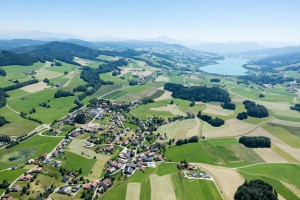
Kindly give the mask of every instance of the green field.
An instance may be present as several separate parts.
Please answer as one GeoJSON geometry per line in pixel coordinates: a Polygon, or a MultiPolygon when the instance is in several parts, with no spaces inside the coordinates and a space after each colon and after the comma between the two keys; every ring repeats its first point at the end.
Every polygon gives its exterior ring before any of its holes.
{"type": "Polygon", "coordinates": [[[178,173],[171,175],[174,189],[176,194],[176,198],[179,200],[188,200],[207,199],[211,199],[216,200],[220,199],[221,200],[222,198],[220,194],[213,181],[205,180],[189,180],[185,178],[184,179],[182,175],[179,171],[178,173]]]}
{"type": "Polygon", "coordinates": [[[1,116],[4,116],[10,123],[7,124],[1,127],[0,128],[0,135],[18,136],[27,134],[28,133],[34,130],[39,124],[35,122],[22,118],[16,113],[11,110],[6,106],[0,109],[1,116]]]}
{"type": "Polygon", "coordinates": [[[159,163],[157,167],[157,169],[156,174],[160,176],[166,175],[168,174],[177,173],[178,171],[177,164],[173,163],[159,163]]]}
{"type": "Polygon", "coordinates": [[[241,172],[250,173],[250,174],[267,176],[276,179],[295,185],[299,190],[300,188],[300,178],[299,180],[300,174],[300,165],[294,164],[261,164],[253,166],[252,166],[240,169],[241,172]]]}
{"type": "Polygon", "coordinates": [[[166,92],[163,90],[157,90],[156,92],[149,96],[145,97],[145,99],[154,99],[158,98],[164,94],[166,92]]]}
{"type": "Polygon", "coordinates": [[[90,171],[95,163],[96,163],[96,159],[88,159],[84,157],[68,151],[66,151],[66,152],[64,155],[65,159],[61,159],[64,163],[63,165],[66,169],[71,170],[77,170],[80,168],[82,168],[82,175],[85,176],[89,175],[90,171]]]}
{"type": "Polygon", "coordinates": [[[28,159],[37,157],[38,156],[45,153],[50,153],[58,143],[63,139],[59,138],[52,137],[50,138],[36,135],[21,143],[11,148],[7,149],[1,149],[0,152],[0,158],[1,164],[3,163],[8,164],[11,166],[22,163],[26,162],[28,159]]]}
{"type": "Polygon", "coordinates": [[[149,177],[146,177],[144,181],[141,184],[140,199],[141,200],[150,200],[151,198],[151,186],[149,177]]]}
{"type": "Polygon", "coordinates": [[[27,76],[23,73],[31,70],[37,70],[41,68],[45,65],[45,63],[37,62],[30,66],[25,66],[15,65],[0,67],[6,71],[7,75],[6,77],[9,79],[18,79],[20,81],[24,81],[32,78],[30,77],[32,76],[27,76]]]}
{"type": "Polygon", "coordinates": [[[14,83],[8,80],[8,78],[0,76],[0,88],[1,88],[9,86],[14,85],[14,83]]]}
{"type": "Polygon", "coordinates": [[[300,198],[299,198],[291,191],[280,182],[280,181],[273,178],[268,177],[260,175],[254,175],[242,172],[239,173],[245,178],[245,179],[249,181],[250,180],[254,180],[259,179],[264,181],[265,182],[270,184],[280,195],[286,199],[290,199],[297,200],[295,199],[299,200],[300,198]]]}
{"type": "Polygon", "coordinates": [[[106,200],[125,200],[126,198],[127,183],[123,182],[121,183],[120,184],[116,186],[111,189],[110,189],[105,193],[101,199],[106,200]]]}
{"type": "Polygon", "coordinates": [[[300,132],[299,127],[296,127],[283,125],[271,123],[268,123],[273,127],[277,127],[281,128],[290,133],[298,137],[300,137],[300,132]]]}

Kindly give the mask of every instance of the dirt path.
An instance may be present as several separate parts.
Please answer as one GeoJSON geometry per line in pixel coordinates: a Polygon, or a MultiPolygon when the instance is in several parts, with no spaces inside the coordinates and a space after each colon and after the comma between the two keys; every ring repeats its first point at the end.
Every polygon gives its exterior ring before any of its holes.
{"type": "Polygon", "coordinates": [[[140,199],[140,195],[141,185],[140,183],[128,183],[127,187],[126,196],[126,200],[138,200],[140,199]]]}
{"type": "Polygon", "coordinates": [[[170,175],[159,176],[155,174],[152,174],[151,176],[150,174],[151,193],[151,200],[176,200],[176,196],[175,193],[171,179],[170,175]]]}
{"type": "Polygon", "coordinates": [[[197,164],[199,167],[203,169],[209,173],[213,176],[215,181],[220,189],[225,199],[234,199],[234,195],[238,187],[243,184],[245,180],[244,179],[239,173],[236,169],[224,168],[210,165],[202,164],[197,164]]]}

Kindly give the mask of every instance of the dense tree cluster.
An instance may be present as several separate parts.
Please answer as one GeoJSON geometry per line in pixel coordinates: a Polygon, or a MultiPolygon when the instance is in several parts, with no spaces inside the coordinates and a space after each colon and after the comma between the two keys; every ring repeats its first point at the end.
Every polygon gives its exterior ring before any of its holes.
{"type": "Polygon", "coordinates": [[[295,110],[300,112],[300,104],[295,104],[295,105],[290,107],[290,109],[295,110]]]}
{"type": "Polygon", "coordinates": [[[268,112],[267,108],[262,105],[256,104],[255,102],[248,100],[246,100],[242,103],[244,104],[247,111],[247,115],[251,117],[260,118],[268,117],[269,116],[269,112],[268,112]]]}
{"type": "Polygon", "coordinates": [[[191,143],[197,143],[199,140],[198,136],[194,136],[188,139],[180,139],[176,142],[176,146],[180,146],[184,144],[191,143]]]}
{"type": "Polygon", "coordinates": [[[216,118],[212,118],[211,116],[203,114],[202,113],[200,110],[197,115],[198,117],[204,121],[205,121],[211,125],[211,126],[218,127],[219,127],[225,124],[224,120],[217,117],[216,118]]]}
{"type": "Polygon", "coordinates": [[[74,96],[75,95],[71,92],[69,91],[59,90],[54,94],[54,98],[66,97],[70,96],[74,96]]]}
{"type": "Polygon", "coordinates": [[[221,106],[222,108],[231,110],[235,110],[236,106],[234,103],[228,102],[224,102],[226,103],[222,103],[221,106]]]}
{"type": "Polygon", "coordinates": [[[127,66],[128,62],[124,59],[120,59],[116,61],[111,61],[107,63],[103,64],[100,64],[99,67],[99,74],[109,72],[117,71],[121,71],[120,66],[127,66]]]}
{"type": "Polygon", "coordinates": [[[237,119],[242,120],[249,118],[248,117],[248,116],[247,112],[240,112],[242,113],[238,113],[237,118],[237,119]]]}
{"type": "Polygon", "coordinates": [[[2,143],[7,144],[11,142],[11,138],[7,135],[0,135],[0,143],[2,143]]]}
{"type": "Polygon", "coordinates": [[[1,67],[0,70],[0,76],[6,76],[6,74],[5,69],[4,71],[1,67]]]}
{"type": "Polygon", "coordinates": [[[87,119],[85,115],[86,114],[79,113],[81,114],[77,114],[74,119],[74,122],[80,124],[85,124],[85,123],[87,119]]]}
{"type": "Polygon", "coordinates": [[[4,118],[6,117],[0,116],[0,127],[4,126],[6,123],[10,123],[4,118]]]}
{"type": "Polygon", "coordinates": [[[18,83],[14,85],[9,86],[2,88],[4,92],[10,91],[13,90],[18,89],[25,86],[37,83],[40,82],[36,79],[31,79],[33,80],[29,80],[24,82],[18,83]]]}
{"type": "Polygon", "coordinates": [[[234,199],[237,200],[278,200],[278,195],[276,191],[272,186],[265,182],[261,180],[251,180],[250,182],[246,181],[243,185],[239,186],[234,196],[234,199]]]}
{"type": "Polygon", "coordinates": [[[6,98],[7,96],[1,88],[0,89],[0,108],[4,107],[6,104],[6,98]]]}
{"type": "Polygon", "coordinates": [[[130,80],[129,83],[129,85],[133,86],[138,84],[139,83],[135,80],[130,80]]]}
{"type": "Polygon", "coordinates": [[[271,146],[271,139],[267,137],[263,136],[243,136],[239,138],[239,142],[247,147],[252,148],[270,148],[271,146]]]}
{"type": "Polygon", "coordinates": [[[210,82],[220,82],[220,79],[218,78],[214,78],[210,79],[210,82]]]}
{"type": "Polygon", "coordinates": [[[166,90],[173,92],[172,97],[187,100],[194,101],[211,102],[209,101],[229,102],[231,101],[230,97],[228,92],[218,87],[211,87],[202,86],[184,87],[183,85],[179,84],[169,83],[165,83],[164,88],[166,90]]]}

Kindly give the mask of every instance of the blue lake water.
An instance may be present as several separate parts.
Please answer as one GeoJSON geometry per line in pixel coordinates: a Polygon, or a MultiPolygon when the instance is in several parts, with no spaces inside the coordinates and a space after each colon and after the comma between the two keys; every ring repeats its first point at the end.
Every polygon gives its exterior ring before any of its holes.
{"type": "Polygon", "coordinates": [[[220,64],[209,65],[201,67],[201,71],[202,70],[209,73],[214,73],[224,75],[245,75],[247,70],[241,66],[245,64],[249,61],[248,59],[234,58],[225,58],[224,60],[220,60],[216,61],[220,64]]]}

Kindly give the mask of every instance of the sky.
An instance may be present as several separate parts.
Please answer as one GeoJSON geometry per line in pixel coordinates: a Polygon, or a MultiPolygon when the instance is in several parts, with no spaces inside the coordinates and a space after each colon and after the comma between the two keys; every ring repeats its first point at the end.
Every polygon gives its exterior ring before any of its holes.
{"type": "Polygon", "coordinates": [[[191,40],[216,42],[221,41],[260,41],[300,43],[300,0],[264,0],[0,0],[0,34],[22,31],[38,31],[69,34],[91,39],[107,36],[131,39],[149,39],[161,36],[166,36],[178,40],[191,40]]]}

